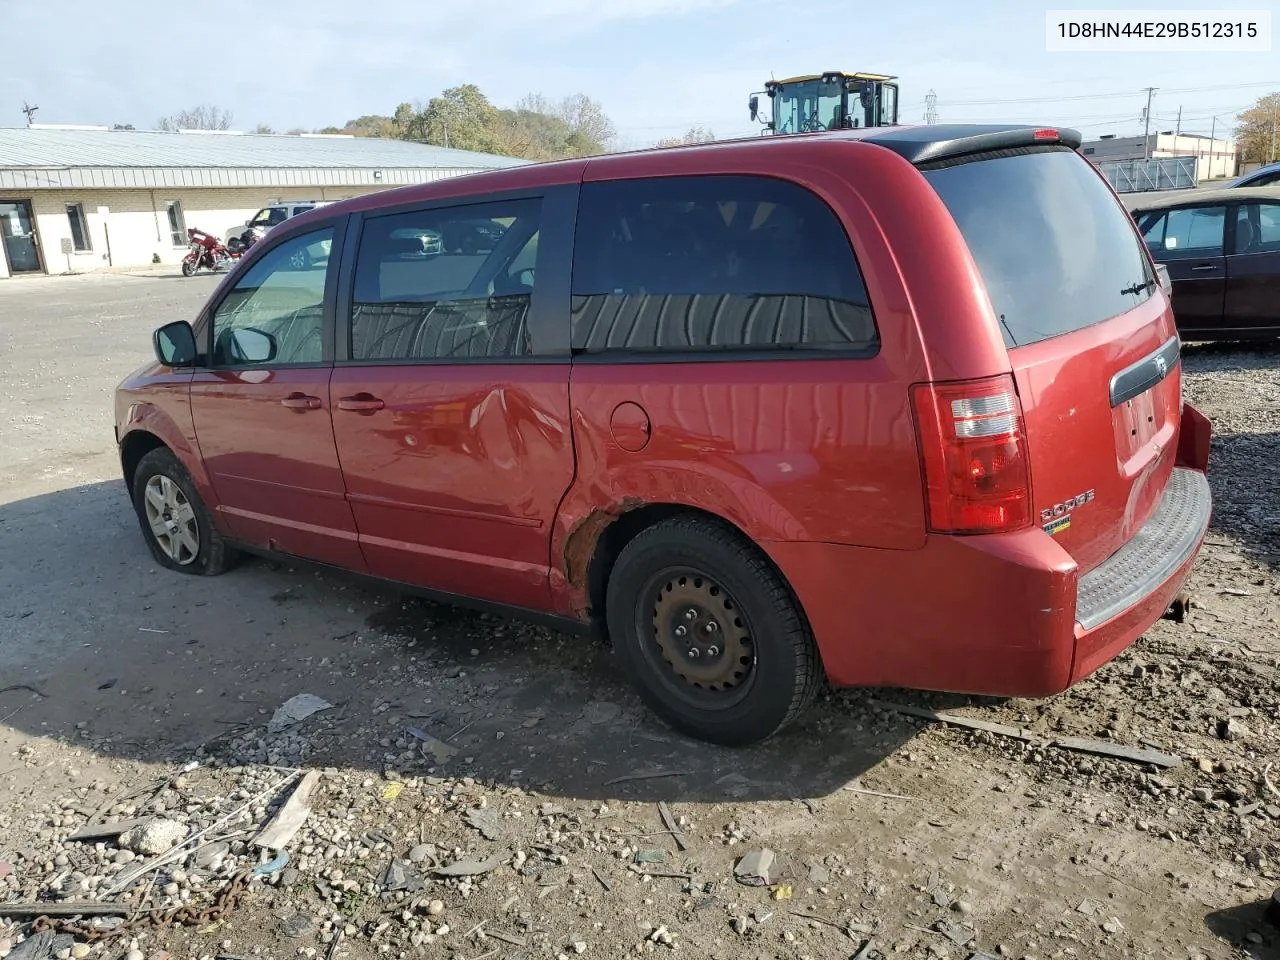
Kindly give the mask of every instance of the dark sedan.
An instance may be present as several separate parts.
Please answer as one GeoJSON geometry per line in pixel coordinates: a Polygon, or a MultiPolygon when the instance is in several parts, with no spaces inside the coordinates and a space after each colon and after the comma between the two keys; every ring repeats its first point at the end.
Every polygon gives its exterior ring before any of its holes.
{"type": "Polygon", "coordinates": [[[1125,200],[1156,260],[1166,266],[1173,284],[1173,304],[1178,331],[1184,340],[1231,340],[1280,338],[1280,188],[1228,188],[1215,190],[1171,191],[1125,200]]]}

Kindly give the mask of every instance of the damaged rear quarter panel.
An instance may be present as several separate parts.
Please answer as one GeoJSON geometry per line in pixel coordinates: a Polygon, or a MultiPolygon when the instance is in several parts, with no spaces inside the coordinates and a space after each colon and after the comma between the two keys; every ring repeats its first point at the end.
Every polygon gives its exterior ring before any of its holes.
{"type": "Polygon", "coordinates": [[[572,425],[577,463],[576,476],[559,509],[550,544],[551,587],[557,612],[582,619],[589,610],[588,570],[601,535],[618,516],[647,505],[675,505],[697,509],[730,522],[756,543],[810,541],[853,543],[892,549],[914,549],[923,542],[923,502],[910,417],[883,415],[903,408],[902,390],[880,358],[853,360],[680,363],[575,364],[571,384],[572,425]],[[642,406],[651,421],[650,439],[641,451],[628,452],[613,439],[611,413],[622,403],[642,406]]]}

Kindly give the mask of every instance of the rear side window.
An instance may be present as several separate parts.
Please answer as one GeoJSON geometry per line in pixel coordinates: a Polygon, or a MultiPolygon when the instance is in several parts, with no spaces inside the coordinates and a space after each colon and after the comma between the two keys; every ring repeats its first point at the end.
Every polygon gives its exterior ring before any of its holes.
{"type": "Polygon", "coordinates": [[[763,177],[689,176],[585,184],[582,188],[574,247],[572,341],[575,350],[590,353],[621,351],[658,352],[794,349],[875,351],[877,335],[863,280],[847,235],[832,210],[820,198],[798,185],[763,177]]]}
{"type": "Polygon", "coordinates": [[[1178,208],[1150,218],[1143,232],[1144,239],[1151,250],[1163,260],[1217,256],[1224,255],[1224,234],[1227,212],[1224,205],[1178,208]]]}
{"type": "Polygon", "coordinates": [[[527,355],[531,349],[526,322],[533,295],[541,203],[535,197],[448,208],[428,209],[372,218],[365,222],[356,259],[351,316],[351,356],[354,361],[431,361],[492,360],[527,355]]]}
{"type": "Polygon", "coordinates": [[[924,169],[927,178],[955,219],[977,264],[1009,347],[1025,345],[1082,329],[1130,311],[1152,296],[1157,281],[1129,215],[1087,161],[1068,148],[1048,148],[924,169]]]}

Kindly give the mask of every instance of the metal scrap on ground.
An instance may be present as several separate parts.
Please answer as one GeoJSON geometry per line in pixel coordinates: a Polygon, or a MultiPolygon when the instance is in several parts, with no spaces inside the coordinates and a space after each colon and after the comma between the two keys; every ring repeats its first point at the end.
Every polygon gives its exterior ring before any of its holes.
{"type": "Polygon", "coordinates": [[[1128,747],[1104,741],[1073,737],[1047,738],[1040,737],[1026,729],[927,709],[869,698],[867,702],[872,706],[903,714],[937,721],[956,726],[984,731],[1030,743],[1042,743],[1046,745],[1079,752],[1084,752],[1168,768],[1177,767],[1182,761],[1180,757],[1152,750],[1128,747]]]}
{"type": "Polygon", "coordinates": [[[268,732],[274,734],[303,721],[317,712],[332,709],[333,705],[315,695],[301,694],[290,699],[275,712],[268,725],[268,732]]]}
{"type": "Polygon", "coordinates": [[[684,851],[688,849],[688,845],[684,836],[679,830],[676,822],[670,810],[665,801],[658,801],[658,807],[659,813],[667,829],[671,834],[676,843],[679,850],[684,851]]]}
{"type": "Polygon", "coordinates": [[[310,798],[320,779],[320,771],[310,771],[305,775],[300,783],[273,818],[254,840],[254,845],[267,850],[276,851],[283,850],[302,826],[311,811],[310,798]]]}

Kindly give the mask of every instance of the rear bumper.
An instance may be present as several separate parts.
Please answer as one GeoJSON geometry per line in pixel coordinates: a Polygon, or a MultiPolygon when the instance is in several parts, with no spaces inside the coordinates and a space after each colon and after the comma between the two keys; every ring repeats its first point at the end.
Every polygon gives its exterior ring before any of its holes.
{"type": "Polygon", "coordinates": [[[813,628],[829,679],[836,686],[891,686],[996,696],[1040,697],[1060,692],[1120,653],[1163,615],[1180,589],[1204,539],[1212,504],[1208,484],[1200,471],[1178,467],[1153,517],[1128,544],[1102,565],[1082,577],[1062,546],[1038,528],[989,537],[932,537],[920,551],[886,551],[827,544],[771,542],[765,545],[797,594],[813,628]]]}

